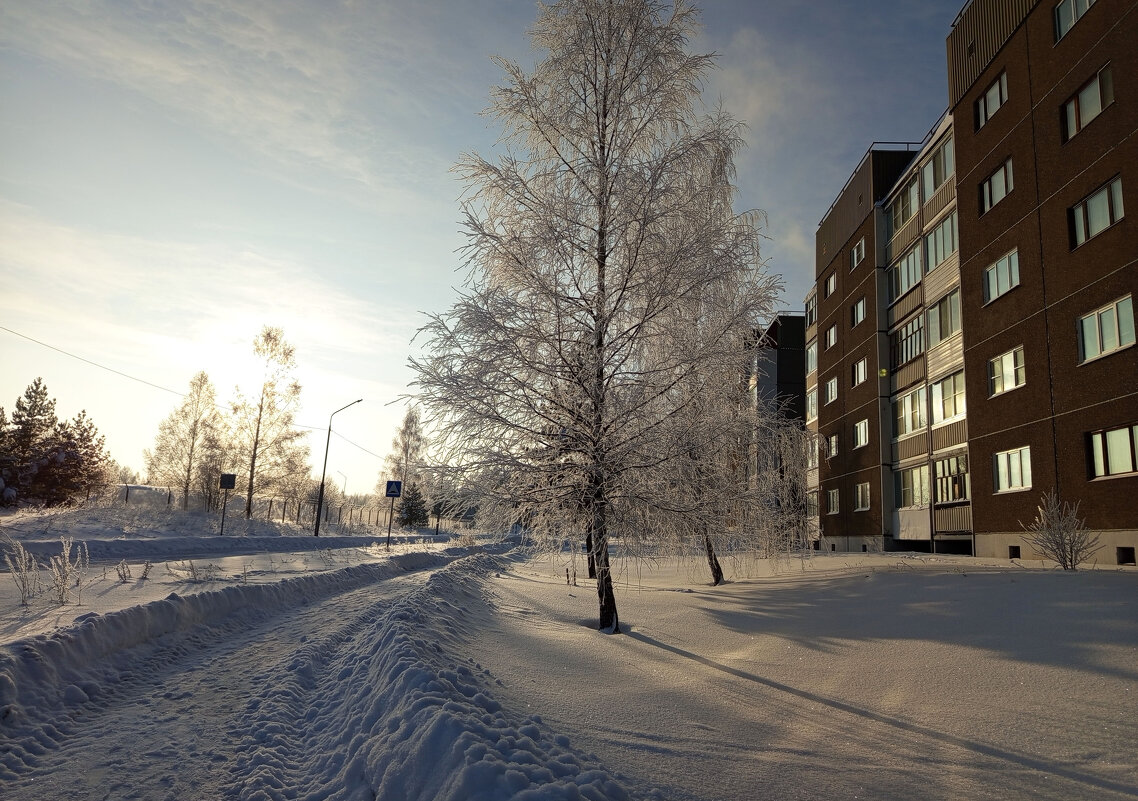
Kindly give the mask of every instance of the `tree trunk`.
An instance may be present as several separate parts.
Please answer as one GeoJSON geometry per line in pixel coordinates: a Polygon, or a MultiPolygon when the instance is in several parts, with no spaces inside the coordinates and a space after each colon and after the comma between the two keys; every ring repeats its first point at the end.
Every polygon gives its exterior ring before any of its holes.
{"type": "Polygon", "coordinates": [[[586,546],[588,573],[588,578],[593,579],[597,579],[596,562],[593,547],[593,536],[591,531],[587,533],[586,542],[586,546]]]}
{"type": "Polygon", "coordinates": [[[709,534],[705,530],[704,539],[708,561],[712,576],[712,585],[716,586],[724,583],[724,575],[720,564],[715,553],[709,534]]]}
{"type": "Polygon", "coordinates": [[[256,463],[259,444],[260,430],[263,413],[265,390],[262,386],[262,393],[257,416],[254,437],[252,445],[245,514],[247,519],[251,519],[252,515],[252,506],[256,463]]]}
{"type": "Polygon", "coordinates": [[[620,633],[619,622],[613,589],[607,539],[607,535],[602,528],[594,539],[595,547],[594,551],[597,576],[597,588],[599,604],[599,620],[598,629],[603,632],[615,634],[620,633]]]}

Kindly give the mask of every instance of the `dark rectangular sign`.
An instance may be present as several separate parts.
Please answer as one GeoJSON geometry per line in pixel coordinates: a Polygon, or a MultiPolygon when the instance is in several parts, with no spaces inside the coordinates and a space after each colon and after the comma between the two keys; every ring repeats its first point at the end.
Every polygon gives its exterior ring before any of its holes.
{"type": "Polygon", "coordinates": [[[386,481],[386,497],[396,498],[401,497],[402,481],[386,481]]]}
{"type": "Polygon", "coordinates": [[[219,489],[234,489],[236,482],[236,474],[221,474],[219,489]]]}

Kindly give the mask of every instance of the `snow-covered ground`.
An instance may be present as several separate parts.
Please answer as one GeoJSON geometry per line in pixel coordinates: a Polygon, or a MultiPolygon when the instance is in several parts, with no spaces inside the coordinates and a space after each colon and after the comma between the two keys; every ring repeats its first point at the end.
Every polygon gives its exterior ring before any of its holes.
{"type": "Polygon", "coordinates": [[[158,799],[531,799],[1136,798],[1138,787],[1138,571],[1109,569],[1069,573],[981,560],[891,555],[821,556],[774,565],[757,559],[728,560],[729,585],[711,588],[699,563],[626,564],[616,591],[623,636],[595,632],[596,594],[589,580],[567,585],[563,561],[528,557],[504,545],[457,549],[428,536],[400,537],[387,552],[383,536],[313,538],[265,524],[241,525],[224,538],[194,515],[138,513],[124,524],[121,509],[0,518],[2,530],[45,559],[65,533],[87,542],[92,560],[80,603],[60,607],[42,593],[24,610],[10,576],[0,576],[0,799],[158,799]],[[114,567],[125,558],[133,578],[121,583],[114,567]],[[154,563],[147,581],[137,578],[146,560],[154,563]]]}

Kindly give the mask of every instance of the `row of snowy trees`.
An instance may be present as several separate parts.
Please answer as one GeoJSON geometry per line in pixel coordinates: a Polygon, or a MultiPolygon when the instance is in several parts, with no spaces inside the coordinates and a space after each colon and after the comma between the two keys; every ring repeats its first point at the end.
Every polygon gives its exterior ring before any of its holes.
{"type": "Polygon", "coordinates": [[[153,449],[145,451],[147,482],[176,489],[186,509],[192,494],[201,498],[208,509],[216,508],[220,501],[219,478],[222,473],[237,473],[246,495],[246,516],[251,517],[254,494],[275,495],[291,499],[306,499],[314,486],[309,474],[309,452],[304,432],[295,425],[294,417],[299,405],[301,387],[294,377],[295,353],[279,328],[265,326],[253,341],[253,350],[262,368],[251,390],[236,389],[232,401],[224,407],[218,404],[216,391],[205,372],[195,374],[183,401],[160,425],[153,449]]]}
{"type": "Polygon", "coordinates": [[[84,410],[71,420],[59,420],[56,415],[56,400],[50,396],[42,378],[37,378],[15,402],[10,421],[4,408],[0,406],[0,504],[11,505],[22,502],[51,506],[83,499],[114,480],[116,467],[105,450],[103,438],[84,410]]]}

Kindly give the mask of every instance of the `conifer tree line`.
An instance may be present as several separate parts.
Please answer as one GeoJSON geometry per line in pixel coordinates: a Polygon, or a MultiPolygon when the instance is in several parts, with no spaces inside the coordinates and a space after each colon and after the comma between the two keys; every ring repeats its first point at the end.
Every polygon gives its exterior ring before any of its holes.
{"type": "Polygon", "coordinates": [[[7,506],[24,503],[52,506],[85,500],[92,493],[116,481],[116,467],[104,448],[104,439],[84,410],[71,420],[59,420],[56,414],[56,404],[42,378],[37,377],[15,402],[10,419],[4,408],[0,406],[0,504],[7,506]]]}

